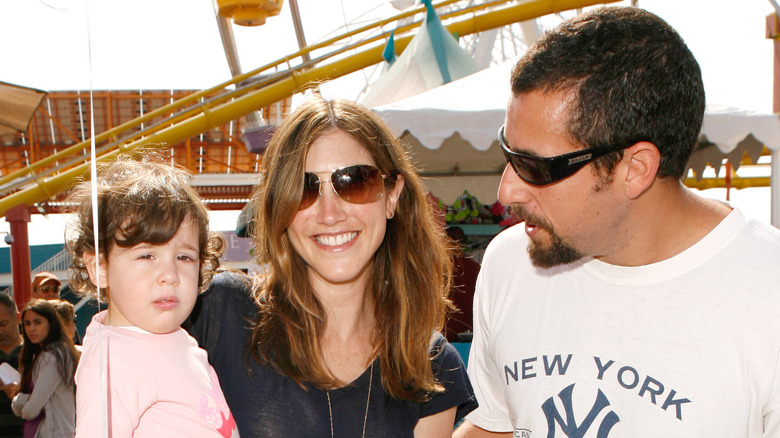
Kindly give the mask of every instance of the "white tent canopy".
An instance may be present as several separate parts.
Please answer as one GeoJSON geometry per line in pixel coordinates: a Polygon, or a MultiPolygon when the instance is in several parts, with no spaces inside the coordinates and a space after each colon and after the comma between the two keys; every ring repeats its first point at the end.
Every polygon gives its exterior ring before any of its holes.
{"type": "Polygon", "coordinates": [[[498,128],[503,122],[509,97],[509,77],[514,61],[509,61],[406,99],[374,108],[375,112],[387,122],[398,136],[408,132],[420,141],[422,145],[429,149],[439,149],[445,141],[456,132],[478,150],[488,150],[495,139],[498,128]]]}
{"type": "MultiPolygon", "coordinates": [[[[511,60],[404,100],[374,108],[375,112],[389,124],[396,134],[408,140],[423,173],[436,175],[435,179],[427,181],[432,192],[448,203],[466,189],[484,203],[495,202],[497,187],[504,161],[495,140],[498,128],[504,122],[506,105],[510,95],[509,77],[515,61],[511,60]],[[487,178],[488,173],[496,176],[487,178]]],[[[764,145],[772,151],[772,175],[780,175],[780,120],[777,115],[749,111],[708,102],[701,134],[724,155],[738,154],[740,159],[745,147],[764,145]]],[[[772,221],[776,226],[780,218],[780,187],[776,187],[780,178],[772,178],[772,221]]],[[[691,166],[696,170],[706,164],[692,162],[691,166]]]]}
{"type": "Polygon", "coordinates": [[[479,71],[480,67],[470,54],[460,47],[457,41],[442,24],[428,1],[428,11],[423,25],[406,48],[396,60],[371,87],[369,91],[360,101],[365,106],[372,107],[398,101],[479,71]]]}

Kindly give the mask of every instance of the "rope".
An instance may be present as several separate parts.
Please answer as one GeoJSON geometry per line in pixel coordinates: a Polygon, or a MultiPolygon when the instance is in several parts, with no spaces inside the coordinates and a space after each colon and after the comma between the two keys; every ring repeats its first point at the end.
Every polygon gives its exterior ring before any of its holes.
{"type": "MultiPolygon", "coordinates": [[[[100,265],[99,230],[98,206],[96,155],[94,112],[92,61],[92,44],[89,0],[85,0],[85,10],[87,25],[89,80],[90,129],[90,177],[94,248],[96,253],[94,258],[96,285],[98,302],[101,302],[100,265]]],[[[106,360],[104,356],[102,324],[98,325],[98,342],[99,348],[101,405],[102,437],[109,438],[108,427],[107,374],[106,360]]]]}

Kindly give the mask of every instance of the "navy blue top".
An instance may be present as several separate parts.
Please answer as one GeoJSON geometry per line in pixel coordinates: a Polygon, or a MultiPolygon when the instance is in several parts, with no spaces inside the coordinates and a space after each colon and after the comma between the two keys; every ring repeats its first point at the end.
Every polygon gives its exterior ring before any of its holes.
{"type": "MultiPolygon", "coordinates": [[[[252,323],[256,318],[256,306],[251,299],[249,286],[238,274],[223,272],[215,275],[210,288],[200,296],[193,312],[185,326],[206,352],[219,378],[221,386],[242,438],[263,437],[331,437],[330,417],[326,393],[311,386],[304,390],[293,380],[256,361],[248,352],[252,323]]],[[[365,437],[412,437],[414,428],[420,418],[457,407],[456,422],[478,406],[463,363],[455,349],[440,334],[432,347],[432,353],[442,350],[432,363],[434,374],[446,391],[433,395],[428,402],[421,403],[396,399],[386,394],[382,388],[379,361],[374,362],[373,374],[365,437]]],[[[370,379],[369,368],[350,385],[330,391],[334,436],[361,436],[370,379]]]]}

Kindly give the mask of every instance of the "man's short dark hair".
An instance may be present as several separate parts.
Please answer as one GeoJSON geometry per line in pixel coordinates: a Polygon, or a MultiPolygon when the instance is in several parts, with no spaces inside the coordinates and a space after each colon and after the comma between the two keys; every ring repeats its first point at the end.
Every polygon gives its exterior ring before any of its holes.
{"type": "MultiPolygon", "coordinates": [[[[647,141],[654,144],[662,156],[657,176],[681,178],[685,172],[688,160],[700,134],[705,106],[704,89],[699,65],[679,34],[663,20],[652,13],[633,7],[607,7],[593,10],[566,21],[542,37],[516,65],[511,78],[513,94],[518,95],[533,91],[555,92],[572,90],[575,98],[570,116],[569,132],[575,142],[585,147],[613,147],[647,141]]],[[[616,163],[623,156],[621,151],[599,159],[610,175],[616,163]]]]}
{"type": "Polygon", "coordinates": [[[4,291],[0,291],[0,304],[6,307],[10,310],[12,314],[18,313],[18,309],[15,301],[13,297],[9,293],[4,291]]]}

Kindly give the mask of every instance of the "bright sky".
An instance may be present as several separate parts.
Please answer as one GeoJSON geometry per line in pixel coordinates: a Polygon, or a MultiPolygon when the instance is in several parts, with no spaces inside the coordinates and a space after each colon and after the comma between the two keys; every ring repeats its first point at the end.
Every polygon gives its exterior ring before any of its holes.
{"type": "MultiPolygon", "coordinates": [[[[187,89],[209,88],[227,80],[230,76],[216,22],[212,0],[1,0],[0,5],[0,39],[3,43],[0,81],[46,90],[187,89]]],[[[708,101],[764,112],[772,111],[772,42],[765,38],[765,19],[774,10],[768,0],[639,0],[639,6],[658,14],[679,31],[701,64],[708,101]]],[[[342,31],[335,31],[346,22],[391,15],[398,12],[384,0],[298,0],[307,41],[312,43],[342,31]]],[[[298,50],[287,0],[281,14],[270,18],[265,26],[249,28],[233,26],[242,66],[245,72],[298,50]]],[[[750,189],[732,193],[732,201],[760,220],[769,221],[769,190],[750,189]]],[[[33,228],[55,229],[49,218],[41,226],[31,225],[31,244],[52,243],[63,239],[32,232],[33,228]]],[[[234,229],[235,213],[221,213],[215,220],[215,230],[234,229]]],[[[720,199],[726,197],[719,191],[704,194],[720,199]]],[[[357,98],[353,87],[342,97],[357,98]]],[[[0,230],[7,230],[9,226],[0,220],[0,230]]]]}

